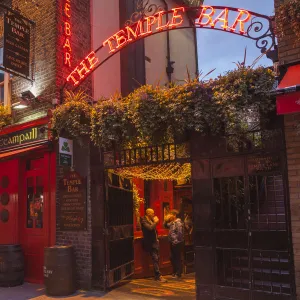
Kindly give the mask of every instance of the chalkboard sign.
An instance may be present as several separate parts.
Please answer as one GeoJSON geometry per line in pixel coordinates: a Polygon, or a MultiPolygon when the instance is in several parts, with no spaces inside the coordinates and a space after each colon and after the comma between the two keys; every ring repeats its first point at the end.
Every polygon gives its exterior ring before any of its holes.
{"type": "Polygon", "coordinates": [[[18,15],[14,14],[10,12],[5,14],[4,19],[4,44],[3,65],[4,67],[21,74],[27,77],[29,76],[30,62],[30,27],[22,17],[18,15]]]}
{"type": "Polygon", "coordinates": [[[280,160],[279,156],[267,155],[263,155],[259,156],[252,156],[248,158],[248,173],[251,174],[260,173],[264,173],[275,172],[280,170],[280,160]]]}
{"type": "Polygon", "coordinates": [[[86,194],[86,180],[81,177],[77,172],[70,172],[60,180],[59,188],[60,190],[60,229],[63,231],[78,231],[87,229],[87,219],[86,215],[87,211],[86,194]]]}

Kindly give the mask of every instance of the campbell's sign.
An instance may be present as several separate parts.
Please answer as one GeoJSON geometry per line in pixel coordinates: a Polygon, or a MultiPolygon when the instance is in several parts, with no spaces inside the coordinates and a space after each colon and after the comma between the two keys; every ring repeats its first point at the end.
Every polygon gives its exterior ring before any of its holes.
{"type": "Polygon", "coordinates": [[[133,43],[138,40],[164,31],[185,28],[205,28],[221,30],[245,36],[247,32],[246,27],[251,26],[252,13],[246,10],[226,7],[214,6],[202,6],[194,11],[198,14],[190,26],[191,21],[187,15],[187,11],[193,9],[186,7],[178,7],[168,11],[162,10],[151,16],[143,18],[137,22],[120,30],[109,37],[105,40],[100,48],[95,51],[90,52],[67,77],[68,82],[76,86],[88,76],[95,68],[103,63],[112,55],[118,52],[126,46],[133,43]],[[103,48],[107,50],[108,58],[101,62],[95,53],[103,48]],[[165,18],[167,14],[170,18],[165,18]]]}

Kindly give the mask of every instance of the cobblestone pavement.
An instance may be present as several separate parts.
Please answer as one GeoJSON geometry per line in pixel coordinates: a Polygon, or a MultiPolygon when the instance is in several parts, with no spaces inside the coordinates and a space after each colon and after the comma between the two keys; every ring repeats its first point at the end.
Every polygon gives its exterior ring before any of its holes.
{"type": "Polygon", "coordinates": [[[67,297],[49,297],[45,295],[45,290],[43,286],[26,283],[22,286],[11,288],[0,288],[0,300],[42,300],[59,299],[78,300],[82,299],[89,300],[101,299],[108,300],[155,300],[159,299],[174,300],[196,300],[195,289],[195,282],[193,277],[186,277],[180,281],[169,278],[167,283],[159,283],[151,279],[143,279],[126,281],[119,287],[107,293],[95,291],[79,291],[74,295],[67,297]]]}

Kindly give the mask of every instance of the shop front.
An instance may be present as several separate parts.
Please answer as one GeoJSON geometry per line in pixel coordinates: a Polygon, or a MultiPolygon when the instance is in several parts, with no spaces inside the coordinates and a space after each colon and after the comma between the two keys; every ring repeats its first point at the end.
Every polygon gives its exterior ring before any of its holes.
{"type": "Polygon", "coordinates": [[[48,117],[31,122],[6,128],[0,132],[0,233],[0,245],[13,244],[20,244],[24,254],[24,259],[25,281],[36,283],[43,283],[43,267],[44,247],[55,244],[55,187],[56,157],[52,143],[49,139],[48,132],[48,117]]]}

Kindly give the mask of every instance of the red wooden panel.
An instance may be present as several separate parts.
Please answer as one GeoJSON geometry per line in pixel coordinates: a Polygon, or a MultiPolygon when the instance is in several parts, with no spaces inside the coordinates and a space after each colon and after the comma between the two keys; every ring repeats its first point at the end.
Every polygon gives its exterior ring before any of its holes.
{"type": "Polygon", "coordinates": [[[6,193],[9,195],[9,200],[8,204],[3,204],[0,200],[0,216],[5,209],[9,214],[9,218],[7,222],[0,221],[0,244],[14,244],[18,243],[18,234],[17,230],[18,222],[18,176],[18,162],[19,161],[15,160],[10,161],[0,162],[0,199],[3,194],[6,193]],[[8,179],[8,183],[6,188],[3,184],[4,177],[8,179]]]}

